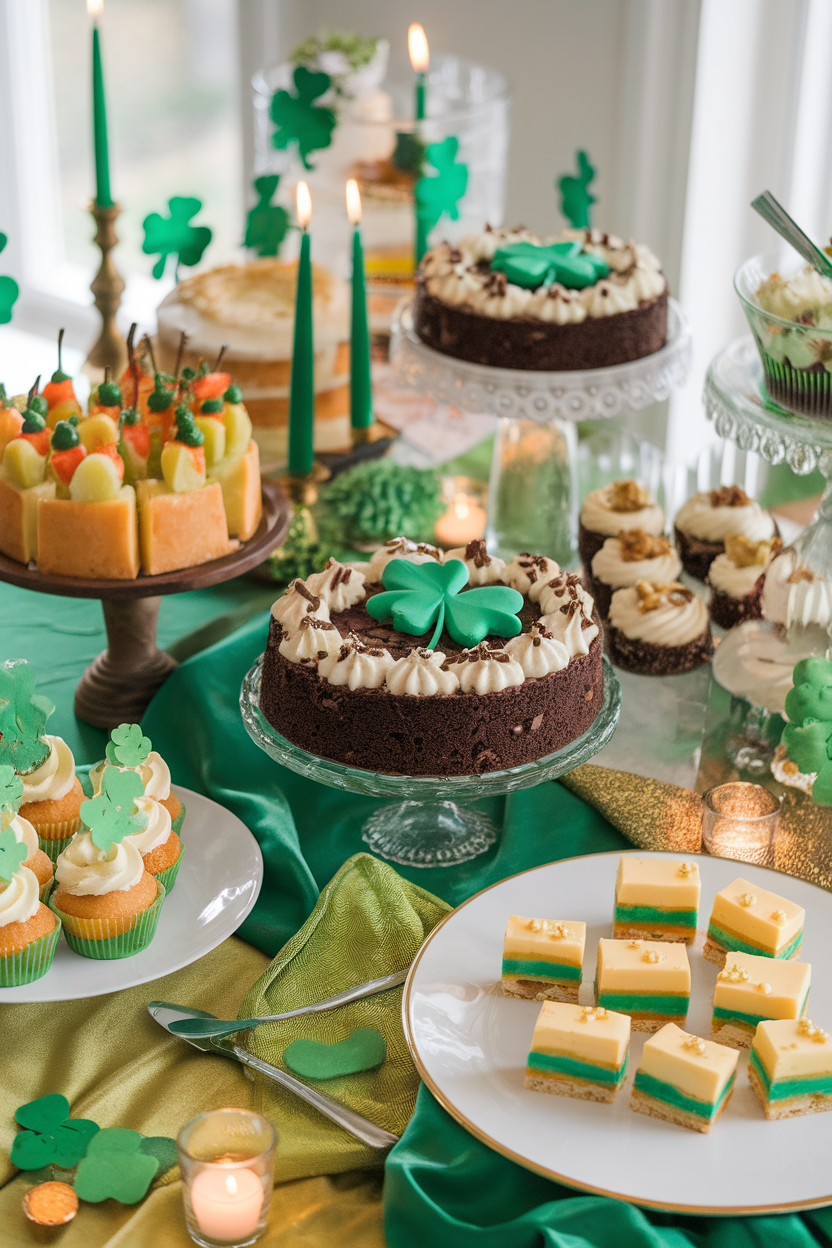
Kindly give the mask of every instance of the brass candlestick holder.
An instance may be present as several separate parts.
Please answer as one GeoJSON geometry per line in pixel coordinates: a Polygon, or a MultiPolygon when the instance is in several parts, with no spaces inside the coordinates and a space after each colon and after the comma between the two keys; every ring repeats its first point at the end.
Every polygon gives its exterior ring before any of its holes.
{"type": "Polygon", "coordinates": [[[390,440],[396,436],[398,431],[377,418],[376,417],[371,425],[359,428],[351,427],[351,439],[353,447],[372,445],[382,440],[390,440]]]}
{"type": "Polygon", "coordinates": [[[303,507],[309,508],[318,500],[318,486],[330,478],[331,472],[327,467],[316,460],[310,473],[301,475],[295,475],[285,472],[278,474],[278,479],[284,487],[292,502],[296,508],[303,507]]]}
{"type": "Polygon", "coordinates": [[[103,208],[92,201],[89,208],[97,227],[94,241],[100,248],[102,255],[101,265],[90,286],[96,306],[101,314],[102,326],[99,337],[89,352],[86,364],[103,371],[106,367],[110,368],[112,377],[116,380],[121,377],[127,362],[127,352],[125,340],[117,328],[116,318],[125,284],[115,266],[110,253],[118,241],[115,229],[115,222],[121,210],[118,204],[103,208]]]}

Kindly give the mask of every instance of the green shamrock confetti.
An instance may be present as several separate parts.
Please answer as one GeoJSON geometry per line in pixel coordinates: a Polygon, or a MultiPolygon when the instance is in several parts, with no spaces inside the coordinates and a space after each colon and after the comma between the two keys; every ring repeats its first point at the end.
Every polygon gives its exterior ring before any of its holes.
{"type": "Polygon", "coordinates": [[[291,227],[289,215],[284,207],[270,202],[279,185],[280,175],[275,174],[256,178],[253,185],[258,196],[258,203],[248,212],[244,245],[256,251],[259,256],[277,256],[281,245],[288,231],[291,227]]]}
{"type": "MultiPolygon", "coordinates": [[[[19,285],[11,276],[0,276],[0,324],[9,323],[12,317],[12,308],[19,295],[19,285]]],[[[0,253],[4,250],[7,243],[7,236],[0,231],[0,253]]]]}
{"type": "Polygon", "coordinates": [[[426,162],[437,171],[435,175],[423,176],[415,183],[414,192],[418,216],[427,234],[445,214],[453,220],[459,219],[458,202],[464,195],[467,187],[468,169],[464,163],[456,161],[459,145],[456,137],[450,136],[441,142],[429,145],[426,150],[426,162]]]}
{"type": "Polygon", "coordinates": [[[175,1140],[170,1137],[160,1136],[142,1137],[140,1151],[156,1159],[159,1165],[159,1174],[163,1173],[173,1167],[178,1161],[178,1152],[175,1140]]]}
{"type": "Polygon", "coordinates": [[[0,765],[0,823],[4,829],[18,812],[23,796],[23,782],[12,767],[8,765],[0,765]]]}
{"type": "Polygon", "coordinates": [[[372,1069],[382,1064],[386,1058],[386,1045],[383,1035],[376,1029],[356,1028],[351,1035],[340,1042],[328,1043],[319,1042],[312,1039],[300,1038],[290,1043],[283,1052],[283,1061],[288,1068],[304,1078],[325,1080],[372,1069]]]}
{"type": "Polygon", "coordinates": [[[53,1165],[67,1169],[76,1166],[85,1153],[92,1137],[100,1131],[98,1125],[90,1120],[69,1118],[70,1102],[61,1094],[50,1094],[23,1105],[15,1111],[15,1121],[24,1129],[15,1136],[10,1153],[13,1164],[24,1170],[35,1170],[47,1165],[53,1165]]]}
{"type": "Polygon", "coordinates": [[[28,854],[28,848],[25,843],[19,842],[13,830],[8,826],[0,834],[0,879],[9,884],[26,859],[28,854]]]}
{"type": "Polygon", "coordinates": [[[377,622],[391,617],[395,628],[411,635],[420,636],[435,628],[427,648],[434,649],[445,626],[452,640],[465,647],[473,647],[490,635],[509,638],[519,634],[522,626],[517,614],[523,606],[523,597],[519,592],[506,586],[486,586],[459,593],[468,584],[468,570],[461,560],[452,559],[443,564],[429,563],[415,564],[403,559],[392,559],[382,572],[382,583],[388,592],[375,595],[367,600],[366,609],[377,622]]]}
{"type": "Polygon", "coordinates": [[[819,805],[832,807],[832,662],[822,658],[811,658],[799,661],[793,673],[793,687],[786,696],[785,709],[790,722],[786,724],[781,738],[790,758],[802,772],[817,775],[812,788],[812,798],[819,805]]]}
{"type": "Polygon", "coordinates": [[[577,153],[578,169],[577,177],[568,173],[556,180],[561,194],[561,212],[573,228],[583,229],[591,226],[591,207],[597,200],[589,191],[589,185],[595,177],[595,170],[590,163],[587,153],[582,150],[577,153]]]}
{"type": "Polygon", "coordinates": [[[272,144],[276,149],[285,150],[294,142],[305,169],[310,170],[314,168],[307,158],[310,152],[324,149],[331,144],[333,131],[337,119],[333,110],[313,102],[328,91],[331,85],[331,78],[327,73],[310,71],[301,65],[294,70],[293,79],[296,95],[284,89],[277,91],[273,96],[270,107],[270,115],[277,128],[272,137],[272,144]]]}
{"type": "Polygon", "coordinates": [[[107,760],[115,766],[134,768],[139,766],[145,762],[152,748],[151,740],[143,735],[140,725],[124,723],[112,730],[105,752],[107,760]]]}
{"type": "Polygon", "coordinates": [[[135,799],[144,795],[144,786],[140,776],[135,771],[122,771],[112,767],[105,769],[102,775],[102,791],[98,797],[86,800],[81,804],[80,811],[81,818],[90,831],[93,843],[107,853],[114,844],[119,844],[124,838],[141,830],[147,823],[147,816],[135,810],[135,799]]]}
{"type": "Polygon", "coordinates": [[[126,1128],[112,1127],[99,1130],[90,1141],[76,1173],[74,1188],[79,1199],[96,1204],[111,1197],[123,1204],[135,1204],[145,1196],[160,1166],[159,1159],[143,1150],[144,1141],[138,1132],[126,1128]]]}
{"type": "Polygon", "coordinates": [[[498,248],[491,262],[491,268],[504,273],[509,281],[523,288],[534,289],[557,282],[570,289],[579,289],[588,286],[609,275],[611,269],[604,261],[588,253],[582,254],[581,245],[578,241],[539,245],[525,239],[498,248]]]}
{"type": "Polygon", "coordinates": [[[8,660],[0,666],[0,763],[12,765],[19,774],[28,774],[42,764],[48,756],[50,747],[42,738],[47,720],[54,710],[53,704],[45,697],[35,694],[35,684],[33,672],[25,660],[8,660]]]}
{"type": "Polygon", "coordinates": [[[212,237],[212,232],[209,227],[192,225],[191,220],[202,208],[202,201],[194,197],[174,197],[168,200],[169,218],[157,213],[150,213],[143,221],[145,236],[141,249],[148,255],[159,254],[159,259],[153,267],[152,274],[157,279],[162,278],[169,255],[176,255],[175,275],[178,281],[178,270],[180,265],[193,266],[199,262],[212,237]]]}

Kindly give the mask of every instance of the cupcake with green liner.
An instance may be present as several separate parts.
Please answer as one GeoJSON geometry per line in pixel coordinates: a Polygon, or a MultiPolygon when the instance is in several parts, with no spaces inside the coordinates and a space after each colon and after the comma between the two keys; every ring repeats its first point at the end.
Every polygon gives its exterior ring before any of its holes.
{"type": "Polygon", "coordinates": [[[170,813],[162,803],[148,797],[139,797],[134,801],[138,812],[146,817],[147,823],[141,831],[131,834],[130,839],[140,851],[145,870],[162,883],[168,893],[172,890],[180,867],[184,848],[179,838],[172,828],[170,813]]]}
{"type": "Polygon", "coordinates": [[[24,863],[28,847],[18,840],[11,828],[7,827],[0,834],[0,987],[12,987],[31,982],[45,974],[50,968],[61,931],[61,920],[40,901],[38,878],[24,863]]]}
{"type": "Polygon", "coordinates": [[[171,818],[173,830],[179,837],[185,815],[185,806],[171,790],[171,779],[169,767],[157,751],[153,751],[150,739],[143,735],[140,725],[124,723],[114,729],[106,748],[106,757],[90,771],[90,781],[96,796],[100,791],[102,775],[108,766],[134,771],[141,777],[144,787],[144,796],[161,803],[167,810],[171,818]]]}
{"type": "Polygon", "coordinates": [[[23,793],[23,782],[11,766],[0,766],[0,830],[11,829],[18,842],[26,846],[27,854],[23,864],[35,874],[39,885],[39,899],[43,902],[47,900],[53,884],[53,865],[51,860],[39,847],[38,836],[32,824],[17,813],[19,808],[23,793]]]}
{"type": "Polygon", "coordinates": [[[48,905],[62,922],[68,946],[83,956],[98,959],[115,959],[130,956],[148,946],[154,935],[165,894],[164,885],[144,868],[142,855],[133,838],[147,826],[147,816],[136,808],[136,799],[144,796],[141,778],[133,771],[122,771],[114,767],[105,769],[99,795],[82,803],[81,812],[84,827],[61,854],[56,865],[56,886],[48,905]]]}

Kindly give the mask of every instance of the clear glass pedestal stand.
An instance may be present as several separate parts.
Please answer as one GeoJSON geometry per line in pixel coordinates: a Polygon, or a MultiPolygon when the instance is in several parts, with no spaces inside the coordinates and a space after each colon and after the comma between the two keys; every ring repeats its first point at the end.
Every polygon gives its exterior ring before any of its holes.
{"type": "Polygon", "coordinates": [[[485,852],[497,839],[497,831],[487,816],[471,807],[473,801],[536,786],[560,776],[593,758],[613,736],[621,712],[621,690],[610,664],[604,659],[603,701],[598,716],[588,731],[563,749],[524,766],[472,776],[401,776],[356,769],[306,752],[282,737],[263,716],[259,705],[262,657],[246,675],[241,690],[240,705],[244,726],[255,743],[275,761],[301,775],[331,787],[369,796],[398,799],[396,804],[382,807],[365,822],[361,835],[372,851],[390,861],[413,867],[456,866],[485,852]]]}
{"type": "Polygon", "coordinates": [[[390,356],[397,381],[429,395],[436,401],[468,411],[498,416],[490,480],[488,544],[497,553],[510,556],[520,549],[534,549],[568,565],[574,556],[578,504],[576,483],[577,455],[576,422],[618,417],[662,400],[687,380],[691,362],[691,338],[688,324],[677,301],[669,299],[667,344],[659,351],[641,359],[604,369],[562,372],[494,368],[454,359],[425,345],[414,332],[411,302],[400,304],[393,322],[390,356]]]}

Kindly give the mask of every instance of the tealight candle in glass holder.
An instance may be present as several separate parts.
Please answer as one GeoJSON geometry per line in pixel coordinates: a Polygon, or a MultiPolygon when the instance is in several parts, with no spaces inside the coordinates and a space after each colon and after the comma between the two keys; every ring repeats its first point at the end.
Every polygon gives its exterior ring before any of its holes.
{"type": "Polygon", "coordinates": [[[764,787],[753,783],[736,781],[725,783],[708,790],[703,796],[702,837],[704,850],[711,855],[765,865],[771,861],[774,842],[780,818],[780,805],[776,797],[764,787]]]}
{"type": "Polygon", "coordinates": [[[183,1196],[187,1227],[192,1239],[203,1248],[240,1248],[256,1243],[267,1224],[273,1186],[276,1134],[272,1124],[260,1114],[240,1109],[226,1108],[197,1115],[181,1129],[177,1141],[183,1184],[183,1196]]]}

